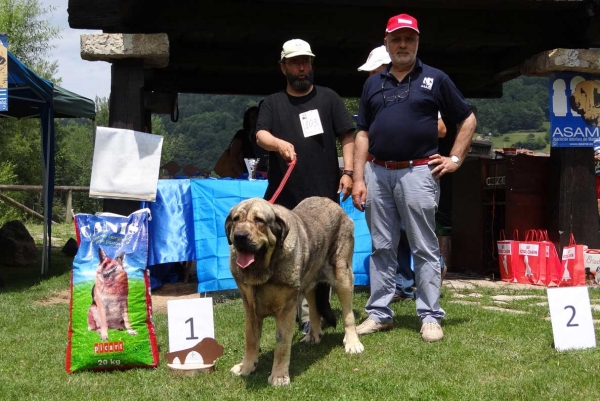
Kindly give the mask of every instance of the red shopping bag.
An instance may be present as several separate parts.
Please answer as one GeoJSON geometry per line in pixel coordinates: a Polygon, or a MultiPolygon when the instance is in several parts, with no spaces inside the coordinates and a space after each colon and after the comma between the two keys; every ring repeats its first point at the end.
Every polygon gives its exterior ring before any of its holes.
{"type": "Polygon", "coordinates": [[[559,281],[559,286],[581,286],[585,285],[585,283],[584,245],[576,245],[574,237],[571,233],[569,245],[564,247],[563,249],[559,281]]]}
{"type": "Polygon", "coordinates": [[[558,286],[559,272],[561,269],[561,263],[554,243],[549,240],[548,234],[545,230],[540,232],[541,238],[546,247],[545,249],[546,255],[545,253],[546,261],[545,265],[546,271],[546,282],[545,284],[549,287],[554,287],[558,286]]]}
{"type": "Polygon", "coordinates": [[[515,277],[514,270],[519,261],[518,256],[518,231],[515,229],[513,236],[513,240],[506,240],[504,230],[500,230],[499,239],[497,242],[498,256],[498,260],[501,279],[502,281],[511,282],[517,282],[515,277]]]}
{"type": "Polygon", "coordinates": [[[528,230],[525,235],[525,241],[519,242],[519,263],[515,271],[515,275],[517,282],[527,284],[546,285],[546,244],[538,239],[538,232],[535,230],[528,230]]]}

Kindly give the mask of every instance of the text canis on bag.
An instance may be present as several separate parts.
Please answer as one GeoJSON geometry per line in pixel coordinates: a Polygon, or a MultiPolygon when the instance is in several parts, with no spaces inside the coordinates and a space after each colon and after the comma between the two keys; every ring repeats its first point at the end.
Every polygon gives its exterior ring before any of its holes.
{"type": "Polygon", "coordinates": [[[225,223],[226,232],[230,245],[230,269],[242,295],[245,312],[245,354],[241,362],[232,368],[231,372],[237,375],[247,375],[255,371],[258,360],[263,318],[274,315],[276,322],[276,343],[273,366],[268,382],[275,386],[289,384],[289,368],[292,338],[294,333],[298,296],[303,293],[309,304],[310,330],[301,342],[319,343],[322,335],[321,317],[335,326],[335,318],[329,304],[328,293],[315,292],[316,283],[325,282],[332,286],[340,300],[345,331],[344,344],[347,353],[360,353],[365,349],[357,336],[352,308],[353,288],[352,258],[354,247],[354,224],[339,205],[327,198],[312,197],[303,201],[291,211],[279,205],[272,205],[261,198],[252,198],[241,202],[230,211],[225,223]]]}

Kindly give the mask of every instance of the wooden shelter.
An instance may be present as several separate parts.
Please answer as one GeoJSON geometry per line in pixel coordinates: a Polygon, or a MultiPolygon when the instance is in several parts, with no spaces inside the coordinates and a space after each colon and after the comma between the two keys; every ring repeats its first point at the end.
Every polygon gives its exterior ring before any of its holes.
{"type": "MultiPolygon", "coordinates": [[[[394,15],[407,12],[418,19],[421,32],[419,56],[423,61],[448,73],[465,96],[471,98],[501,97],[502,83],[521,75],[526,60],[545,51],[558,48],[585,49],[600,47],[600,4],[593,0],[415,0],[411,1],[385,0],[242,0],[155,2],[139,0],[68,0],[70,28],[101,30],[106,35],[82,39],[82,57],[91,60],[105,60],[113,63],[110,108],[110,126],[149,131],[151,112],[173,112],[177,93],[251,94],[264,95],[281,90],[284,82],[277,65],[282,44],[291,38],[302,38],[310,43],[316,56],[315,80],[321,85],[331,87],[344,97],[358,97],[366,76],[357,70],[372,49],[382,43],[387,20],[394,15]]],[[[589,149],[552,149],[552,190],[548,200],[548,222],[552,239],[564,245],[570,232],[574,232],[579,241],[599,248],[598,217],[593,190],[593,154],[589,149]]]]}

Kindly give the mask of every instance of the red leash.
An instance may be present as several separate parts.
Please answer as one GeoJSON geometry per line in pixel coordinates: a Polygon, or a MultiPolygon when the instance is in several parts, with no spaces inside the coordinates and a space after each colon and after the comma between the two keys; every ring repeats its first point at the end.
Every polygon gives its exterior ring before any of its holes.
{"type": "Polygon", "coordinates": [[[287,163],[288,167],[288,168],[279,186],[275,192],[272,197],[268,202],[272,204],[274,204],[277,198],[281,192],[289,177],[296,164],[297,158],[296,156],[291,162],[287,163]]]}

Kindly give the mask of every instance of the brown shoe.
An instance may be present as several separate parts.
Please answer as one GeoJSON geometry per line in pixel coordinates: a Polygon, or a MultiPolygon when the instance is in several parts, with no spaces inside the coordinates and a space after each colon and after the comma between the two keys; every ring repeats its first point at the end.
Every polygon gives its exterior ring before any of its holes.
{"type": "Polygon", "coordinates": [[[383,331],[393,329],[393,324],[391,323],[384,324],[376,322],[369,317],[360,324],[356,329],[358,335],[362,335],[374,333],[379,331],[383,331]]]}
{"type": "Polygon", "coordinates": [[[400,295],[396,293],[395,293],[392,299],[392,302],[401,302],[405,301],[414,300],[414,297],[403,297],[400,295]]]}
{"type": "Polygon", "coordinates": [[[443,331],[439,323],[435,322],[426,322],[422,324],[420,332],[423,340],[427,342],[435,342],[443,340],[444,335],[443,331]]]}

